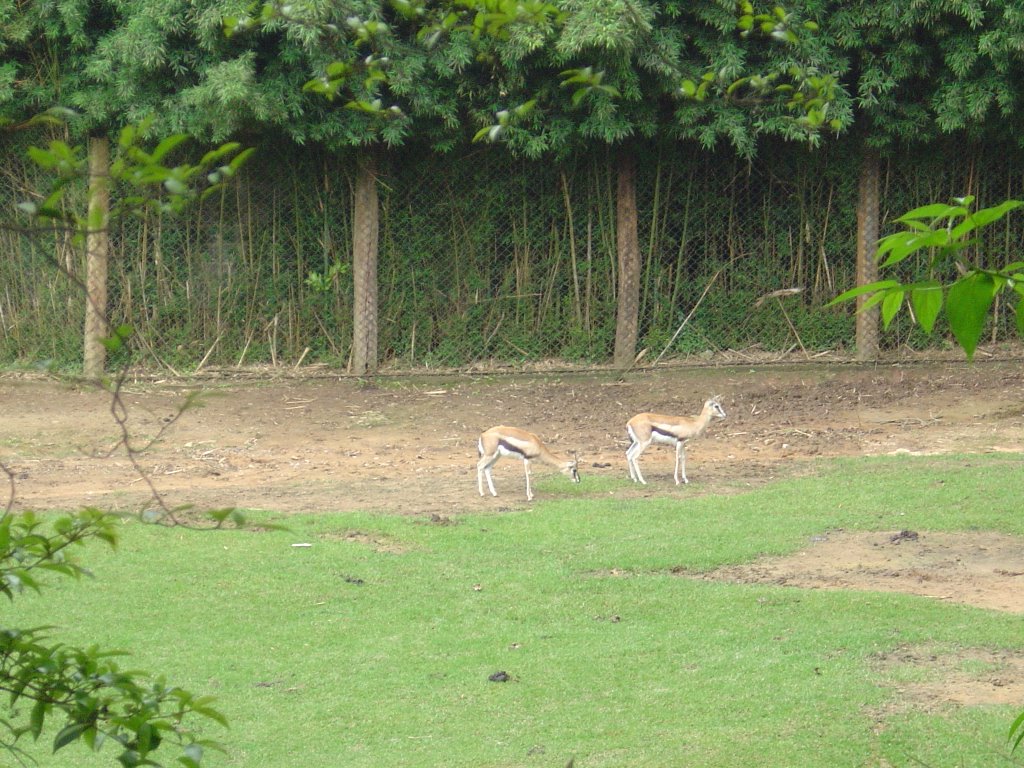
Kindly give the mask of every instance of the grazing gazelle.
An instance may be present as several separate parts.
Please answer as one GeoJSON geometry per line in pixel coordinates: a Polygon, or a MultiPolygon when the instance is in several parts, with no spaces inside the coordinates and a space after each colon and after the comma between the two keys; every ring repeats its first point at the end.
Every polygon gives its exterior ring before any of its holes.
{"type": "Polygon", "coordinates": [[[522,459],[526,476],[526,493],[528,501],[533,499],[530,478],[529,461],[538,460],[558,468],[575,482],[579,484],[578,462],[575,456],[571,459],[559,456],[551,452],[535,434],[521,429],[505,426],[495,426],[482,433],[478,442],[479,460],[477,465],[478,487],[481,496],[485,496],[483,484],[485,477],[492,496],[497,496],[492,477],[492,467],[503,455],[522,459]]]}
{"type": "Polygon", "coordinates": [[[675,417],[645,412],[632,417],[627,423],[627,431],[632,442],[626,453],[627,462],[631,478],[636,482],[646,484],[639,467],[638,460],[641,454],[653,443],[674,445],[676,450],[675,483],[680,485],[680,475],[683,483],[688,483],[685,471],[685,444],[689,439],[700,436],[713,418],[724,419],[726,415],[717,396],[706,401],[700,414],[695,417],[675,417]]]}

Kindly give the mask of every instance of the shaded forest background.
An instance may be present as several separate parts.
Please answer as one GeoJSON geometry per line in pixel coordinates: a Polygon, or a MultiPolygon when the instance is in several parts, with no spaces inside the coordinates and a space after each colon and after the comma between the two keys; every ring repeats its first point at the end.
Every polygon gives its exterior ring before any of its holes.
{"type": "MultiPolygon", "coordinates": [[[[475,148],[440,156],[414,146],[380,154],[379,346],[382,368],[441,368],[548,361],[569,365],[607,362],[615,342],[615,178],[608,151],[596,151],[564,164],[516,159],[499,148],[475,148]]],[[[855,341],[852,308],[823,306],[855,281],[858,154],[847,141],[816,149],[769,139],[751,162],[728,151],[697,151],[683,142],[648,145],[638,152],[638,200],[642,271],[639,347],[648,357],[709,356],[726,350],[776,353],[850,349],[855,341]]],[[[351,259],[354,157],[285,144],[261,146],[240,179],[178,218],[148,213],[118,221],[112,233],[111,308],[114,316],[126,317],[146,343],[130,352],[142,363],[192,371],[198,366],[327,364],[345,368],[350,358],[353,319],[351,259]]],[[[83,275],[82,254],[61,231],[40,240],[0,229],[0,363],[75,366],[81,355],[82,292],[51,268],[54,257],[74,275],[83,275]]],[[[883,161],[880,219],[885,222],[920,203],[974,193],[982,205],[1024,194],[1019,151],[947,142],[883,161]]],[[[981,251],[998,264],[1022,258],[1024,232],[1009,219],[987,234],[981,251]]],[[[32,171],[13,149],[5,160],[1,196],[8,211],[33,186],[32,171]]],[[[904,315],[882,337],[883,349],[945,345],[945,327],[927,337],[904,315]]],[[[1013,313],[996,311],[986,341],[1013,339],[1013,313]]],[[[903,278],[914,279],[925,265],[907,264],[903,278]]]]}

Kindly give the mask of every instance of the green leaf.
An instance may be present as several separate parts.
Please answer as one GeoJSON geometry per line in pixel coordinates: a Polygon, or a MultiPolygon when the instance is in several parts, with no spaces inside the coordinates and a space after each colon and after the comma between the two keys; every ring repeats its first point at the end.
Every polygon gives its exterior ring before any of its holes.
{"type": "Polygon", "coordinates": [[[135,143],[137,132],[136,125],[130,124],[121,129],[119,136],[119,145],[124,149],[131,147],[135,143]]]}
{"type": "Polygon", "coordinates": [[[183,755],[178,757],[178,762],[189,768],[199,768],[203,755],[203,748],[198,744],[188,744],[183,751],[183,755]]]}
{"type": "Polygon", "coordinates": [[[842,293],[825,305],[827,307],[835,305],[852,299],[864,294],[896,287],[900,285],[898,281],[889,279],[876,282],[851,289],[842,293]]]}
{"type": "Polygon", "coordinates": [[[164,186],[167,191],[173,195],[185,195],[188,191],[188,187],[183,182],[176,178],[171,177],[166,179],[164,182],[164,186]]]}
{"type": "Polygon", "coordinates": [[[152,154],[152,160],[155,162],[162,162],[163,158],[189,137],[185,134],[175,134],[163,139],[154,150],[152,154]]]}
{"type": "Polygon", "coordinates": [[[100,338],[99,341],[108,353],[113,354],[119,351],[123,346],[123,339],[115,334],[114,336],[100,338]]]}
{"type": "Polygon", "coordinates": [[[858,310],[859,314],[865,312],[886,299],[890,292],[891,291],[878,291],[871,296],[864,302],[862,304],[858,310]]]}
{"type": "Polygon", "coordinates": [[[1004,202],[1000,205],[982,209],[967,217],[967,219],[952,230],[951,235],[956,238],[961,237],[968,232],[974,229],[983,227],[1001,218],[1010,212],[1024,205],[1024,201],[1011,199],[1004,202]]]}
{"type": "Polygon", "coordinates": [[[517,117],[522,117],[530,113],[535,108],[537,101],[536,99],[531,99],[518,106],[514,110],[514,112],[517,117]]]}
{"type": "Polygon", "coordinates": [[[479,130],[474,136],[472,140],[474,142],[478,142],[486,139],[490,141],[494,141],[498,139],[503,131],[502,126],[498,125],[491,126],[487,126],[479,130]]]}
{"type": "Polygon", "coordinates": [[[29,731],[32,735],[34,739],[38,739],[41,733],[47,711],[49,707],[45,701],[39,700],[34,704],[30,717],[30,727],[29,731]]]}
{"type": "Polygon", "coordinates": [[[892,320],[898,312],[902,305],[904,297],[904,291],[896,289],[886,292],[882,301],[882,312],[883,328],[888,329],[892,320]]]}
{"type": "Polygon", "coordinates": [[[931,333],[943,302],[943,295],[941,285],[935,280],[916,286],[912,289],[910,301],[917,322],[926,333],[931,333]]]}
{"type": "Polygon", "coordinates": [[[1016,326],[1018,333],[1018,335],[1024,338],[1024,297],[1017,303],[1016,310],[1016,326]]]}
{"type": "Polygon", "coordinates": [[[1024,711],[1012,722],[1008,736],[1008,740],[1012,740],[1013,744],[1010,751],[1016,750],[1024,738],[1024,711]]]}
{"type": "Polygon", "coordinates": [[[87,723],[71,723],[60,730],[54,740],[53,752],[55,752],[80,738],[86,729],[90,727],[87,723]]]}
{"type": "Polygon", "coordinates": [[[944,246],[949,242],[950,237],[948,232],[942,229],[923,232],[900,232],[885,238],[880,243],[877,259],[888,252],[889,256],[882,262],[881,267],[887,267],[902,261],[911,255],[923,249],[944,246]]]}
{"type": "Polygon", "coordinates": [[[991,276],[983,273],[973,272],[957,281],[950,287],[947,299],[947,314],[954,337],[966,353],[968,360],[972,359],[983,331],[988,312],[994,297],[993,289],[994,285],[991,276]]]}
{"type": "Polygon", "coordinates": [[[216,722],[224,727],[228,727],[228,722],[225,716],[217,710],[205,705],[207,701],[212,701],[211,697],[204,697],[199,701],[202,702],[193,706],[193,711],[216,722]]]}
{"type": "Polygon", "coordinates": [[[726,92],[727,95],[731,95],[735,91],[740,88],[746,85],[750,78],[744,77],[736,80],[727,87],[726,92]]]}
{"type": "Polygon", "coordinates": [[[897,218],[896,221],[901,223],[913,219],[927,219],[931,220],[947,218],[955,216],[967,216],[969,213],[968,209],[960,205],[953,205],[937,203],[923,206],[912,210],[897,218]]]}
{"type": "Polygon", "coordinates": [[[124,768],[135,768],[138,766],[142,765],[142,759],[136,750],[126,749],[117,758],[124,768]]]}

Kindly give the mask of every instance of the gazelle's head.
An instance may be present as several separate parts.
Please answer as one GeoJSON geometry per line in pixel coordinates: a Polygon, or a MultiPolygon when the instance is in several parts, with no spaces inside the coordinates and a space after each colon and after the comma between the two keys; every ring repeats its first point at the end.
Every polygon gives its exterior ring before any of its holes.
{"type": "Polygon", "coordinates": [[[716,395],[705,402],[704,409],[710,412],[715,418],[722,419],[726,418],[726,413],[720,403],[720,395],[716,395]]]}
{"type": "Polygon", "coordinates": [[[578,470],[578,458],[574,452],[572,461],[567,463],[562,472],[567,475],[574,483],[580,483],[581,479],[578,470]]]}

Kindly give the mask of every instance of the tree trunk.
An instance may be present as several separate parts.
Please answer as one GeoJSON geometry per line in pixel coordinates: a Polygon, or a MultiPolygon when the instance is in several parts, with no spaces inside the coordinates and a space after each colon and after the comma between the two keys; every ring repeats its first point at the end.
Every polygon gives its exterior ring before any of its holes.
{"type": "Polygon", "coordinates": [[[83,374],[86,379],[100,379],[104,374],[106,357],[103,339],[109,335],[107,316],[107,292],[109,249],[109,233],[108,229],[110,196],[109,155],[109,140],[105,137],[90,137],[88,146],[89,189],[88,194],[88,213],[86,239],[86,300],[84,334],[83,374]]]}
{"type": "MultiPolygon", "coordinates": [[[[861,162],[859,186],[857,246],[857,287],[878,281],[878,270],[876,257],[879,234],[879,194],[881,161],[877,151],[865,147],[861,162]]],[[[861,295],[856,300],[858,312],[856,316],[856,354],[858,360],[867,361],[877,359],[879,348],[879,309],[877,304],[866,311],[859,311],[869,296],[861,295]]]]}
{"type": "Polygon", "coordinates": [[[617,172],[617,209],[616,216],[617,250],[619,271],[615,345],[613,362],[616,367],[628,368],[635,360],[638,332],[641,267],[640,250],[638,236],[638,217],[636,199],[636,157],[631,151],[624,149],[619,154],[617,172]]]}
{"type": "Polygon", "coordinates": [[[354,373],[361,375],[374,372],[377,368],[378,306],[377,261],[378,256],[379,206],[377,187],[377,164],[373,149],[362,152],[357,160],[353,220],[353,277],[354,283],[352,369],[354,373]]]}

